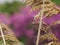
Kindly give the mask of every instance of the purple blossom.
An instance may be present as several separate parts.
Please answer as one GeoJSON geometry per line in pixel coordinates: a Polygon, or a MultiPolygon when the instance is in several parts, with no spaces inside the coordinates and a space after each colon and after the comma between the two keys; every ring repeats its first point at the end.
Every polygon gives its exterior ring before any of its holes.
{"type": "Polygon", "coordinates": [[[49,25],[50,24],[55,21],[59,21],[60,19],[60,14],[55,15],[50,17],[45,18],[44,21],[45,22],[49,25]]]}
{"type": "Polygon", "coordinates": [[[32,23],[34,19],[34,15],[36,15],[37,11],[31,12],[30,11],[31,8],[29,7],[24,7],[21,11],[20,13],[14,13],[12,17],[11,15],[10,22],[10,24],[12,24],[14,28],[14,31],[17,37],[25,36],[30,37],[32,37],[34,34],[33,29],[29,29],[27,28],[31,23],[32,25],[32,23]]]}
{"type": "Polygon", "coordinates": [[[60,33],[60,24],[56,24],[58,25],[55,25],[51,27],[52,31],[59,40],[60,40],[60,35],[59,37],[60,33]]]}
{"type": "MultiPolygon", "coordinates": [[[[55,16],[45,18],[44,21],[45,22],[49,25],[56,21],[60,21],[60,13],[56,15],[53,15],[55,16]]],[[[51,27],[52,31],[59,40],[60,40],[60,35],[59,37],[60,33],[60,24],[58,24],[56,25],[51,27]]]]}
{"type": "Polygon", "coordinates": [[[8,25],[10,22],[8,18],[5,16],[8,14],[0,14],[0,21],[8,25]]]}

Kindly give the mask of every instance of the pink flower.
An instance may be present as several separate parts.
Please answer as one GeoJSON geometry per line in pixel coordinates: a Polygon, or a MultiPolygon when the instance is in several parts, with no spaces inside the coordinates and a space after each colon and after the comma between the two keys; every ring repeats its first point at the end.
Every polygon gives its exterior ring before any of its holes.
{"type": "Polygon", "coordinates": [[[25,36],[29,37],[32,37],[33,33],[33,29],[29,29],[27,28],[31,23],[32,25],[32,23],[34,20],[34,15],[38,14],[37,13],[37,11],[31,12],[30,11],[31,8],[29,7],[25,7],[21,9],[20,13],[15,13],[11,15],[14,15],[10,17],[10,25],[12,25],[14,30],[13,30],[15,33],[17,37],[25,36]],[[29,36],[29,35],[30,35],[31,36],[29,36]]]}
{"type": "Polygon", "coordinates": [[[8,25],[10,22],[8,18],[5,16],[8,14],[0,14],[0,21],[8,25]]]}

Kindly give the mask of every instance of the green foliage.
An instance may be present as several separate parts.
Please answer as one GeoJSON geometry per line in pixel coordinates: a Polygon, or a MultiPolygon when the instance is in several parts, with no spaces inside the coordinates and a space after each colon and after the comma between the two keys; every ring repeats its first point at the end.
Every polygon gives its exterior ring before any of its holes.
{"type": "Polygon", "coordinates": [[[19,40],[24,43],[25,43],[25,42],[27,38],[23,36],[24,37],[20,37],[19,40]]]}
{"type": "Polygon", "coordinates": [[[0,41],[0,45],[3,45],[3,41],[0,41]]]}
{"type": "Polygon", "coordinates": [[[60,5],[60,0],[50,0],[53,2],[58,5],[60,5]]]}
{"type": "Polygon", "coordinates": [[[24,6],[26,4],[24,4],[20,2],[14,2],[12,3],[5,3],[4,5],[0,5],[0,13],[9,13],[9,14],[13,12],[17,12],[18,11],[20,7],[24,6]]]}

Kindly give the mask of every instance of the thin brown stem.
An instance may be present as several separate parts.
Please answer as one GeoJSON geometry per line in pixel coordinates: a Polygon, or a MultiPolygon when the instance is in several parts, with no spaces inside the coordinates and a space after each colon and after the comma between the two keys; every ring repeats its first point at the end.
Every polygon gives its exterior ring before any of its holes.
{"type": "Polygon", "coordinates": [[[44,0],[43,0],[43,4],[42,9],[40,15],[41,15],[40,20],[38,32],[37,38],[36,45],[39,45],[39,41],[41,29],[42,27],[42,23],[44,12],[44,0]]]}

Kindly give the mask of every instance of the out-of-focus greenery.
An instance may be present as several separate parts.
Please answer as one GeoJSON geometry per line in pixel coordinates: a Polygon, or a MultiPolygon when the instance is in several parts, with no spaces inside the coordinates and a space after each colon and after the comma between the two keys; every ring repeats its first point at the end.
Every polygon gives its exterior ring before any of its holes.
{"type": "Polygon", "coordinates": [[[25,43],[25,42],[27,38],[23,36],[24,37],[20,37],[19,40],[24,43],[25,43]]]}
{"type": "Polygon", "coordinates": [[[60,5],[60,0],[50,0],[53,2],[58,5],[60,5]]]}
{"type": "Polygon", "coordinates": [[[0,41],[0,45],[3,45],[3,41],[0,41]]]}
{"type": "MultiPolygon", "coordinates": [[[[26,4],[24,4],[21,2],[12,2],[14,3],[9,3],[1,4],[0,7],[0,13],[3,12],[1,13],[5,12],[3,13],[9,13],[9,14],[13,12],[17,12],[19,9],[17,8],[19,8],[25,5],[26,4]]],[[[60,5],[60,0],[50,0],[53,2],[58,5],[60,5]]]]}
{"type": "Polygon", "coordinates": [[[13,12],[17,12],[18,11],[20,7],[25,6],[23,5],[26,5],[21,2],[12,2],[14,3],[9,3],[1,4],[0,7],[0,13],[4,13],[2,12],[6,13],[10,13],[9,14],[13,12]]]}

